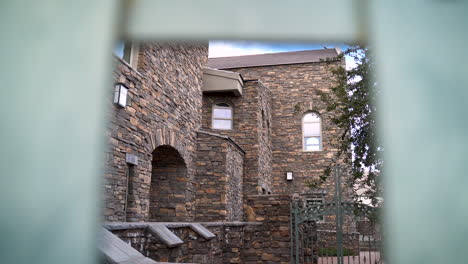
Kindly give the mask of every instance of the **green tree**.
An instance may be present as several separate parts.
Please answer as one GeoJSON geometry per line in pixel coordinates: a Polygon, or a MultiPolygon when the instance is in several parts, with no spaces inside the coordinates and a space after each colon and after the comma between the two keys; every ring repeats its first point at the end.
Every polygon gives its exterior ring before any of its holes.
{"type": "MultiPolygon", "coordinates": [[[[382,158],[383,148],[380,140],[376,132],[377,123],[376,114],[378,110],[376,103],[376,98],[380,92],[378,83],[375,77],[375,64],[370,55],[370,48],[361,46],[355,46],[348,49],[340,55],[340,59],[344,56],[348,56],[355,62],[356,66],[347,70],[342,67],[330,67],[334,84],[329,93],[320,92],[321,99],[326,103],[327,111],[332,113],[331,121],[343,131],[339,139],[340,144],[339,151],[334,163],[338,160],[342,160],[347,164],[351,164],[350,169],[351,173],[350,182],[355,188],[359,188],[365,192],[361,194],[371,200],[374,205],[380,204],[382,195],[382,187],[380,181],[383,162],[382,158]]],[[[330,175],[331,169],[335,164],[331,164],[324,172],[324,176],[319,179],[323,182],[330,175]]]]}

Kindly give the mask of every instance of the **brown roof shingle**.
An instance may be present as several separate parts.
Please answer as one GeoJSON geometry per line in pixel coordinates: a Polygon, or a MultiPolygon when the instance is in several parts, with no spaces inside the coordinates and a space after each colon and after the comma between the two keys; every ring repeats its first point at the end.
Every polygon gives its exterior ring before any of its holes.
{"type": "Polygon", "coordinates": [[[208,67],[218,69],[240,68],[247,67],[251,67],[275,65],[294,64],[305,63],[318,62],[322,59],[333,58],[339,55],[340,51],[334,48],[329,49],[311,50],[289,52],[273,53],[253,55],[225,57],[213,58],[209,58],[208,67]]]}

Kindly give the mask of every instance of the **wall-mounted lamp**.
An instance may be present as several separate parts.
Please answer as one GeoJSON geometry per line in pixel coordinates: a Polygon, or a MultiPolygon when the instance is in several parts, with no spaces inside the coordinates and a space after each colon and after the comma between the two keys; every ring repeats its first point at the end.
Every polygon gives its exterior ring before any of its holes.
{"type": "Polygon", "coordinates": [[[117,84],[115,85],[114,102],[122,107],[126,107],[127,99],[128,88],[123,84],[117,84]]]}
{"type": "Polygon", "coordinates": [[[286,180],[291,181],[293,180],[293,172],[286,172],[286,180]]]}

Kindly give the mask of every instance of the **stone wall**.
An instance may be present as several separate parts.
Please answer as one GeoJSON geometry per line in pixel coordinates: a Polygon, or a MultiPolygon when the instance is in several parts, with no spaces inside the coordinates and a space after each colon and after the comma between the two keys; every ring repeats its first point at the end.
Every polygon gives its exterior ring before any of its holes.
{"type": "Polygon", "coordinates": [[[262,223],[257,232],[255,241],[253,241],[251,247],[245,250],[245,263],[251,264],[270,263],[281,263],[283,264],[290,263],[291,257],[291,253],[290,249],[291,245],[291,197],[288,195],[247,195],[246,200],[245,212],[249,221],[255,220],[262,223]]]}
{"type": "Polygon", "coordinates": [[[152,170],[150,194],[150,200],[149,221],[165,221],[169,222],[176,218],[177,219],[183,218],[187,213],[187,209],[186,205],[187,201],[187,195],[191,194],[186,192],[189,188],[187,177],[187,167],[183,159],[175,149],[169,146],[164,145],[155,149],[153,153],[152,170]]]}
{"type": "Polygon", "coordinates": [[[226,153],[226,174],[227,178],[226,197],[226,204],[227,216],[226,221],[244,221],[243,208],[243,178],[244,160],[245,152],[238,147],[238,145],[233,144],[229,144],[228,149],[226,153]]]}
{"type": "Polygon", "coordinates": [[[258,155],[258,183],[261,188],[262,194],[271,194],[273,190],[272,169],[272,159],[273,159],[271,135],[272,131],[271,125],[272,121],[272,95],[270,90],[259,81],[256,81],[258,86],[258,99],[259,107],[261,111],[260,116],[260,120],[258,130],[259,130],[258,155]]]}
{"type": "Polygon", "coordinates": [[[282,262],[271,260],[269,255],[265,254],[260,242],[263,230],[261,223],[229,222],[207,223],[204,224],[216,237],[210,240],[204,239],[188,227],[170,227],[169,229],[183,241],[183,244],[173,247],[168,247],[159,238],[152,235],[148,229],[144,228],[139,228],[112,230],[113,233],[140,252],[145,256],[157,261],[166,262],[188,263],[211,264],[240,263],[250,264],[257,263],[270,263],[287,264],[282,262]]]}
{"type": "MultiPolygon", "coordinates": [[[[327,112],[325,103],[321,101],[318,91],[329,92],[333,82],[329,67],[344,66],[344,60],[338,61],[285,65],[281,65],[228,69],[227,70],[241,73],[245,79],[259,79],[264,85],[269,87],[272,95],[272,127],[271,138],[273,154],[272,166],[273,188],[274,193],[286,193],[304,196],[314,196],[318,193],[325,196],[327,201],[331,201],[334,193],[334,181],[330,180],[319,190],[311,190],[307,185],[307,181],[318,178],[336,155],[338,151],[338,138],[342,132],[330,121],[334,113],[327,112]],[[308,112],[316,112],[322,117],[322,133],[323,149],[319,151],[307,152],[303,150],[302,127],[302,117],[308,112]],[[289,171],[293,173],[294,179],[286,182],[285,173],[289,171]]],[[[345,197],[350,195],[350,190],[346,190],[345,197]]]]}
{"type": "Polygon", "coordinates": [[[271,193],[272,177],[271,179],[272,158],[271,139],[270,141],[271,129],[271,93],[269,89],[260,82],[255,80],[245,81],[242,96],[238,97],[230,93],[205,93],[203,97],[203,119],[202,126],[204,130],[213,132],[228,136],[241,146],[246,152],[245,160],[244,179],[244,193],[250,194],[271,193]],[[212,129],[211,125],[213,105],[221,102],[226,103],[233,107],[233,130],[220,130],[212,129]]]}
{"type": "Polygon", "coordinates": [[[196,209],[195,220],[200,221],[243,221],[243,209],[242,205],[243,191],[242,185],[243,179],[244,151],[229,138],[211,133],[198,132],[198,141],[196,187],[196,209]]]}
{"type": "Polygon", "coordinates": [[[109,87],[109,104],[107,137],[109,147],[106,153],[106,161],[105,182],[103,186],[104,202],[104,219],[110,221],[144,221],[149,219],[150,198],[153,152],[158,146],[170,146],[178,152],[186,165],[186,177],[176,179],[187,187],[184,194],[183,209],[179,207],[179,214],[170,219],[173,221],[192,220],[194,206],[193,202],[194,194],[193,183],[195,174],[196,132],[200,128],[202,95],[201,89],[202,81],[202,68],[207,64],[207,43],[149,43],[140,46],[138,65],[135,69],[123,61],[117,58],[114,73],[114,79],[116,83],[123,83],[129,88],[128,95],[128,106],[124,109],[112,103],[114,87],[109,87]],[[139,161],[137,166],[129,166],[126,162],[126,154],[131,154],[137,156],[139,161]],[[127,170],[131,172],[128,183],[126,174],[127,170]]]}
{"type": "Polygon", "coordinates": [[[229,224],[218,224],[220,225],[210,227],[210,231],[216,235],[215,239],[206,240],[187,227],[171,228],[170,230],[184,242],[182,245],[174,247],[168,247],[158,238],[153,235],[146,229],[134,229],[116,230],[112,232],[139,251],[145,256],[157,261],[163,262],[186,263],[211,263],[215,264],[232,263],[241,263],[239,262],[230,262],[232,258],[235,261],[239,259],[242,245],[239,241],[234,243],[230,241],[230,245],[226,245],[227,238],[243,236],[244,225],[237,225],[229,226],[229,224]]]}
{"type": "MultiPolygon", "coordinates": [[[[183,243],[170,248],[146,228],[135,226],[131,228],[112,228],[112,223],[106,226],[116,235],[146,256],[158,261],[199,263],[204,264],[221,264],[228,263],[261,264],[265,263],[276,264],[289,264],[291,256],[290,204],[291,198],[286,195],[251,195],[246,197],[247,204],[245,210],[249,220],[255,220],[259,222],[208,222],[201,224],[216,235],[213,239],[207,240],[196,233],[185,223],[173,223],[167,226],[183,243]]],[[[121,223],[113,223],[118,227],[121,223]]]]}

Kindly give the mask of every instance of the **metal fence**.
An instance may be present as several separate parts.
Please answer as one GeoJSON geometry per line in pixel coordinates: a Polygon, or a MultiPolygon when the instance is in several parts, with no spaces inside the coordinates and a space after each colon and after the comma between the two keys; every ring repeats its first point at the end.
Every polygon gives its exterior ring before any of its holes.
{"type": "Polygon", "coordinates": [[[315,264],[383,264],[383,238],[381,226],[379,223],[378,209],[367,205],[346,201],[341,201],[341,173],[339,168],[335,168],[335,186],[336,191],[334,201],[322,204],[312,205],[299,200],[292,201],[292,245],[291,249],[292,263],[315,264]]]}

